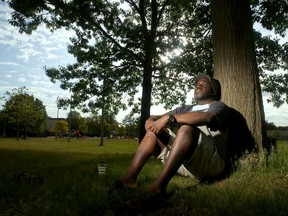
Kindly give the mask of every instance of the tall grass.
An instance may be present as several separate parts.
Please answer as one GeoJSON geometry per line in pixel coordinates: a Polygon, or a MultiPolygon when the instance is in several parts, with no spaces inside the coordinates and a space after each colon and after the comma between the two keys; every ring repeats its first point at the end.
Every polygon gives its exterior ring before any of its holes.
{"type": "Polygon", "coordinates": [[[200,184],[197,180],[176,176],[171,180],[167,192],[173,195],[167,202],[159,204],[159,208],[144,214],[143,209],[127,209],[126,201],[134,197],[141,197],[147,186],[157,175],[161,168],[161,164],[155,159],[150,160],[139,176],[139,189],[134,191],[125,190],[115,191],[110,189],[109,185],[123,173],[129,164],[137,147],[137,140],[105,140],[104,146],[99,146],[99,139],[72,139],[70,143],[65,139],[39,139],[17,140],[11,139],[0,139],[0,215],[24,216],[29,215],[42,216],[61,215],[137,215],[141,210],[143,215],[288,215],[288,142],[278,143],[278,149],[271,154],[267,160],[259,162],[244,161],[239,169],[228,178],[210,185],[200,184]],[[107,165],[106,175],[100,177],[97,173],[97,164],[103,159],[107,165]]]}

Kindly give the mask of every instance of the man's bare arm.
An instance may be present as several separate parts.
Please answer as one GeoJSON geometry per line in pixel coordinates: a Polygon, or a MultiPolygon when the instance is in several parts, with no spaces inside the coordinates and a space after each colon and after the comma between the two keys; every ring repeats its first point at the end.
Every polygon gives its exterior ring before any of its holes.
{"type": "Polygon", "coordinates": [[[215,120],[216,117],[214,113],[210,112],[191,112],[187,113],[177,114],[174,115],[176,119],[179,124],[184,124],[194,126],[199,126],[206,125],[210,123],[215,120]]]}
{"type": "MultiPolygon", "coordinates": [[[[186,112],[188,113],[174,114],[174,116],[178,124],[181,124],[195,126],[199,126],[206,125],[210,123],[216,119],[215,114],[211,112],[186,112]]],[[[148,118],[145,125],[146,131],[148,131],[152,132],[156,134],[161,133],[161,132],[164,128],[168,126],[169,123],[168,118],[169,120],[169,115],[167,114],[163,114],[165,115],[157,116],[152,116],[148,118]]]]}

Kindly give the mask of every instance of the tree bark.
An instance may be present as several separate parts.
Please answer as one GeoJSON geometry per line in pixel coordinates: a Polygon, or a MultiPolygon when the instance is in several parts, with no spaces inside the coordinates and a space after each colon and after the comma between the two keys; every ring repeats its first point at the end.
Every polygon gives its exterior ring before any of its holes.
{"type": "Polygon", "coordinates": [[[266,133],[263,129],[265,120],[261,89],[259,79],[259,73],[257,67],[254,42],[250,5],[249,0],[211,0],[211,7],[213,35],[213,50],[214,72],[214,76],[221,81],[222,89],[222,100],[228,105],[235,108],[243,114],[254,137],[257,144],[258,150],[262,150],[262,139],[266,137],[266,133]]]}
{"type": "MultiPolygon", "coordinates": [[[[145,58],[143,64],[143,79],[142,90],[141,109],[141,113],[139,129],[139,144],[144,137],[146,132],[145,126],[145,122],[150,115],[151,102],[152,96],[152,87],[153,59],[156,55],[156,49],[155,42],[157,26],[157,3],[155,0],[151,0],[151,9],[152,13],[151,18],[151,30],[148,30],[147,23],[143,21],[142,25],[143,29],[144,41],[145,39],[144,46],[145,58]]],[[[144,8],[144,1],[140,1],[140,8],[144,8]]],[[[142,17],[146,15],[143,10],[142,17]]]]}
{"type": "Polygon", "coordinates": [[[146,66],[144,66],[143,83],[142,92],[141,109],[141,113],[139,131],[139,144],[143,138],[146,132],[145,126],[145,122],[146,120],[150,115],[151,102],[152,86],[152,60],[151,58],[151,63],[146,63],[146,66]]]}

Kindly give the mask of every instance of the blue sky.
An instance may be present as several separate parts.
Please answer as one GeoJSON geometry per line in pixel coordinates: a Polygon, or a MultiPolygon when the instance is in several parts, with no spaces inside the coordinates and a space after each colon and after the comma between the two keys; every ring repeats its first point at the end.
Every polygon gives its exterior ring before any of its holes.
{"type": "MultiPolygon", "coordinates": [[[[41,100],[46,107],[47,112],[50,117],[57,117],[56,101],[58,96],[69,96],[69,92],[59,88],[59,83],[52,83],[49,78],[45,75],[44,66],[51,67],[66,66],[67,64],[75,62],[74,58],[67,52],[67,45],[72,34],[65,30],[59,30],[53,33],[49,31],[43,26],[37,29],[32,35],[20,34],[17,29],[9,24],[7,20],[10,18],[10,10],[6,4],[1,1],[0,4],[0,87],[0,98],[6,91],[10,91],[14,88],[24,86],[28,89],[28,93],[41,100]]],[[[273,122],[278,126],[288,126],[288,105],[286,104],[278,109],[267,103],[268,94],[264,92],[263,97],[266,120],[273,122]]],[[[160,114],[166,111],[160,106],[158,106],[151,109],[151,114],[160,114]]],[[[67,110],[59,110],[59,117],[67,117],[67,110]]],[[[123,111],[116,117],[120,122],[127,113],[123,111]]],[[[4,102],[0,101],[0,109],[4,102]]],[[[188,98],[191,102],[191,94],[188,98]]]]}

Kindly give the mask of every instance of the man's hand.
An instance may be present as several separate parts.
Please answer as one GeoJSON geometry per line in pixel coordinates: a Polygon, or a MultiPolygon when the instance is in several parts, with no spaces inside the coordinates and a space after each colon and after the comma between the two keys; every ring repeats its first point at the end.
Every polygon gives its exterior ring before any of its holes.
{"type": "Polygon", "coordinates": [[[152,132],[156,134],[157,134],[161,133],[163,129],[167,126],[168,122],[168,117],[170,116],[166,115],[164,115],[162,116],[156,120],[155,120],[152,118],[147,119],[146,123],[145,124],[145,128],[147,132],[152,132]]]}

